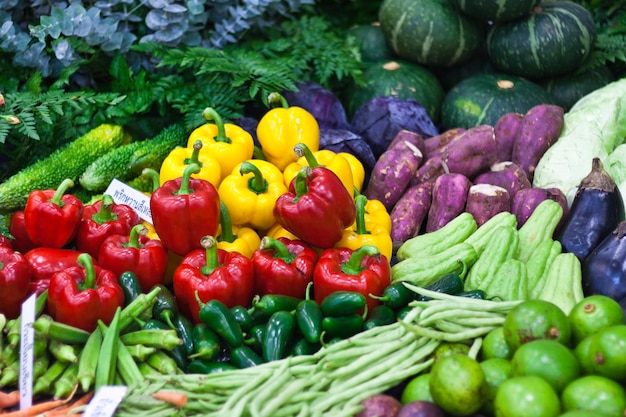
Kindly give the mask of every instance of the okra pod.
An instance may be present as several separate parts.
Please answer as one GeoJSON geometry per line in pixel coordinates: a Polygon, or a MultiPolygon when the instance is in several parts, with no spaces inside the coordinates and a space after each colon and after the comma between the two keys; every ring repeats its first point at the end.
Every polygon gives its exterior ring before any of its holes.
{"type": "Polygon", "coordinates": [[[84,346],[79,359],[78,380],[83,391],[86,392],[90,391],[95,380],[96,370],[98,363],[100,351],[103,339],[103,332],[97,327],[91,334],[84,346]]]}
{"type": "Polygon", "coordinates": [[[149,329],[143,328],[143,329],[123,334],[119,337],[123,344],[128,345],[142,345],[150,347],[161,348],[167,350],[171,350],[175,347],[182,344],[182,340],[178,336],[176,331],[172,329],[149,329]]]}
{"type": "Polygon", "coordinates": [[[178,366],[174,359],[169,356],[163,351],[158,351],[150,355],[149,355],[145,362],[146,363],[151,366],[155,369],[160,373],[166,375],[173,375],[178,374],[181,370],[178,366]]]}
{"type": "Polygon", "coordinates": [[[74,362],[69,364],[69,365],[55,382],[54,385],[54,399],[65,398],[71,394],[78,382],[77,375],[78,377],[78,363],[74,362]]]}
{"type": "Polygon", "coordinates": [[[56,360],[52,365],[50,365],[43,375],[40,376],[35,382],[33,386],[33,394],[38,395],[36,394],[50,393],[51,395],[50,389],[53,385],[55,381],[59,378],[64,371],[70,364],[69,362],[60,361],[56,360]]]}
{"type": "Polygon", "coordinates": [[[144,344],[135,344],[133,345],[125,345],[126,349],[128,350],[130,354],[135,360],[140,362],[143,361],[150,355],[158,350],[156,347],[143,345],[144,344]]]}
{"type": "Polygon", "coordinates": [[[99,355],[98,364],[96,368],[95,381],[95,392],[102,386],[112,384],[114,381],[116,368],[117,356],[116,351],[118,347],[119,337],[119,329],[121,313],[120,307],[118,308],[108,328],[100,319],[98,322],[100,329],[103,333],[103,339],[99,355]]]}
{"type": "Polygon", "coordinates": [[[116,363],[116,368],[126,386],[130,386],[145,380],[135,361],[125,345],[118,339],[118,343],[116,363]]]}
{"type": "Polygon", "coordinates": [[[137,365],[139,370],[144,377],[149,376],[158,376],[162,375],[158,370],[151,366],[146,362],[141,361],[137,365]]]}
{"type": "Polygon", "coordinates": [[[79,356],[77,346],[66,343],[61,342],[56,339],[51,339],[48,343],[48,350],[56,359],[60,361],[71,362],[78,362],[79,356]]]}
{"type": "Polygon", "coordinates": [[[46,314],[43,314],[37,318],[33,324],[36,336],[46,338],[50,340],[54,339],[60,342],[74,344],[85,344],[91,333],[81,329],[56,321],[50,316],[46,314]]]}
{"type": "Polygon", "coordinates": [[[151,311],[155,303],[157,295],[161,292],[161,286],[155,286],[150,292],[141,294],[136,298],[121,311],[119,327],[120,327],[120,333],[122,333],[132,324],[136,322],[137,317],[146,311],[151,311]]]}

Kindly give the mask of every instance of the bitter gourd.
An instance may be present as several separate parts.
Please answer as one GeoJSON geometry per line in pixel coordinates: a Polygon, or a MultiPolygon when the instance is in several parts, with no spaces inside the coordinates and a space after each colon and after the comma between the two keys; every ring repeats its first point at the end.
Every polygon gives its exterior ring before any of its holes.
{"type": "Polygon", "coordinates": [[[153,138],[129,143],[115,149],[100,157],[87,167],[80,177],[79,182],[84,188],[93,192],[103,192],[114,178],[123,181],[131,180],[141,173],[143,168],[150,168],[158,170],[163,160],[174,147],[184,145],[187,140],[189,133],[181,124],[174,124],[164,129],[153,138]]]}
{"type": "Polygon", "coordinates": [[[92,129],[87,133],[55,151],[48,156],[24,168],[0,184],[0,212],[6,213],[21,209],[25,206],[30,191],[37,189],[56,189],[65,178],[69,178],[75,181],[94,160],[116,148],[130,142],[131,138],[126,134],[121,126],[110,124],[103,124],[92,129]]]}

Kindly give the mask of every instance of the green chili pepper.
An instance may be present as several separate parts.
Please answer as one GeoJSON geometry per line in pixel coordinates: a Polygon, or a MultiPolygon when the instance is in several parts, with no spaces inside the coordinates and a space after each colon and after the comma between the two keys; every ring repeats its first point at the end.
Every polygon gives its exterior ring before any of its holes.
{"type": "Polygon", "coordinates": [[[252,327],[247,334],[249,336],[244,343],[249,346],[254,350],[260,353],[262,348],[262,343],[265,333],[266,323],[261,323],[263,324],[258,324],[252,327]]]}
{"type": "Polygon", "coordinates": [[[253,350],[249,346],[241,345],[231,350],[230,357],[230,363],[239,369],[257,366],[263,363],[263,359],[253,350]]]}
{"type": "Polygon", "coordinates": [[[243,344],[243,332],[232,311],[223,303],[217,299],[213,299],[204,304],[201,308],[199,314],[200,320],[219,335],[230,347],[234,348],[243,344]]]}
{"type": "MultiPolygon", "coordinates": [[[[185,370],[188,364],[187,354],[185,349],[183,345],[179,345],[170,350],[166,350],[165,353],[176,362],[176,364],[181,370],[185,370]]],[[[155,329],[158,330],[172,330],[169,325],[159,320],[151,319],[146,321],[142,327],[142,329],[147,330],[155,329]]]]}
{"type": "Polygon", "coordinates": [[[354,335],[363,330],[364,322],[363,316],[358,314],[352,314],[348,315],[335,317],[325,317],[322,321],[322,328],[325,333],[331,337],[335,337],[346,338],[354,335]]]}
{"type": "Polygon", "coordinates": [[[372,296],[378,299],[385,305],[395,310],[400,309],[408,305],[408,303],[416,299],[417,294],[406,287],[402,281],[398,281],[386,287],[381,296],[380,297],[372,296]]]}
{"type": "Polygon", "coordinates": [[[361,293],[350,291],[337,291],[332,293],[323,299],[320,304],[321,309],[324,315],[332,317],[351,315],[361,311],[366,307],[366,297],[361,293]]]}
{"type": "Polygon", "coordinates": [[[303,299],[301,298],[279,294],[265,294],[257,301],[252,303],[252,315],[260,315],[263,317],[268,318],[278,311],[286,311],[290,312],[295,310],[298,304],[303,299]]]}
{"type": "Polygon", "coordinates": [[[178,314],[178,310],[175,297],[167,287],[161,284],[154,286],[160,288],[160,290],[156,296],[152,311],[153,317],[162,321],[168,324],[170,328],[175,329],[175,327],[172,322],[173,317],[178,314]]]}
{"type": "Polygon", "coordinates": [[[486,295],[485,291],[478,289],[474,290],[461,292],[455,295],[462,297],[478,299],[484,300],[487,299],[487,295],[486,295]]]}
{"type": "Polygon", "coordinates": [[[295,311],[295,316],[298,327],[304,338],[311,343],[319,343],[322,331],[322,324],[323,314],[320,305],[314,300],[310,299],[306,299],[299,302],[295,311]]]}
{"type": "Polygon", "coordinates": [[[294,343],[291,351],[291,355],[295,356],[300,355],[309,355],[313,354],[318,351],[321,347],[321,343],[319,341],[315,343],[310,342],[304,338],[300,338],[294,343]]]}
{"type": "Polygon", "coordinates": [[[201,374],[208,374],[221,372],[230,370],[234,370],[239,369],[233,365],[226,362],[222,362],[210,361],[199,358],[194,358],[196,359],[191,360],[187,368],[188,373],[201,374]]]}
{"type": "Polygon", "coordinates": [[[365,330],[378,326],[391,324],[397,321],[396,312],[392,308],[384,304],[382,304],[373,308],[370,312],[363,326],[365,330]]]}
{"type": "Polygon", "coordinates": [[[246,307],[242,306],[235,306],[230,309],[243,331],[246,332],[252,328],[253,324],[253,319],[250,314],[246,307]]]}
{"type": "Polygon", "coordinates": [[[119,275],[118,282],[122,288],[124,295],[124,306],[126,306],[132,301],[136,299],[139,295],[143,293],[138,278],[134,272],[130,271],[126,271],[119,275]]]}
{"type": "Polygon", "coordinates": [[[267,362],[285,358],[288,354],[290,350],[290,345],[294,337],[296,328],[295,316],[289,311],[276,311],[270,318],[267,323],[264,337],[262,345],[262,353],[263,359],[267,362]]]}
{"type": "Polygon", "coordinates": [[[173,316],[171,321],[175,328],[176,332],[178,336],[182,341],[182,345],[184,349],[187,356],[188,356],[194,353],[194,342],[193,338],[192,333],[194,327],[191,321],[185,316],[181,314],[177,314],[173,316]]]}
{"type": "Polygon", "coordinates": [[[219,336],[204,323],[197,323],[192,330],[192,336],[194,347],[194,353],[188,356],[191,359],[200,359],[204,362],[213,360],[217,357],[221,349],[219,336]]]}
{"type": "Polygon", "coordinates": [[[398,320],[403,320],[406,315],[413,310],[413,307],[407,306],[397,311],[396,315],[398,320]]]}

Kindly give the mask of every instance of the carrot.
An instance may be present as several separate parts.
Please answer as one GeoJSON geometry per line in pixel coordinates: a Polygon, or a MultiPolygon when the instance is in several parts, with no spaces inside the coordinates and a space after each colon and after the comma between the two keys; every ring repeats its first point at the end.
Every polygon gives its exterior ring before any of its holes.
{"type": "Polygon", "coordinates": [[[37,416],[40,414],[65,404],[69,399],[62,399],[60,400],[52,400],[39,403],[33,405],[23,410],[18,410],[11,412],[2,414],[2,417],[30,417],[37,416]]]}
{"type": "Polygon", "coordinates": [[[176,406],[180,408],[184,407],[187,403],[187,395],[183,393],[174,391],[168,391],[164,390],[162,391],[158,391],[152,394],[152,397],[159,400],[167,402],[176,406]]]}
{"type": "Polygon", "coordinates": [[[10,392],[0,392],[0,410],[2,410],[16,406],[19,402],[19,391],[15,390],[10,392]]]}
{"type": "Polygon", "coordinates": [[[56,417],[71,416],[78,417],[82,415],[81,408],[89,403],[93,396],[93,392],[85,394],[79,398],[75,401],[53,409],[43,413],[40,417],[56,417]]]}

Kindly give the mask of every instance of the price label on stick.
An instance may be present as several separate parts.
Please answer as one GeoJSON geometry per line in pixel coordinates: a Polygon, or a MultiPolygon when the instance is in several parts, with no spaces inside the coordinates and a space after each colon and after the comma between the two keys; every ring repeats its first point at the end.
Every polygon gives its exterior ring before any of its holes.
{"type": "Polygon", "coordinates": [[[126,204],[133,208],[138,214],[142,220],[152,223],[152,219],[150,207],[150,197],[143,193],[131,187],[118,179],[113,179],[103,194],[110,194],[116,204],[126,204]]]}
{"type": "Polygon", "coordinates": [[[113,416],[118,406],[126,394],[127,390],[127,386],[101,386],[98,390],[88,405],[83,416],[86,417],[109,417],[113,416]]]}
{"type": "Polygon", "coordinates": [[[32,406],[33,373],[34,351],[34,331],[33,324],[35,320],[36,302],[36,294],[33,294],[23,302],[21,307],[20,350],[19,390],[20,396],[20,409],[25,409],[32,406]]]}

